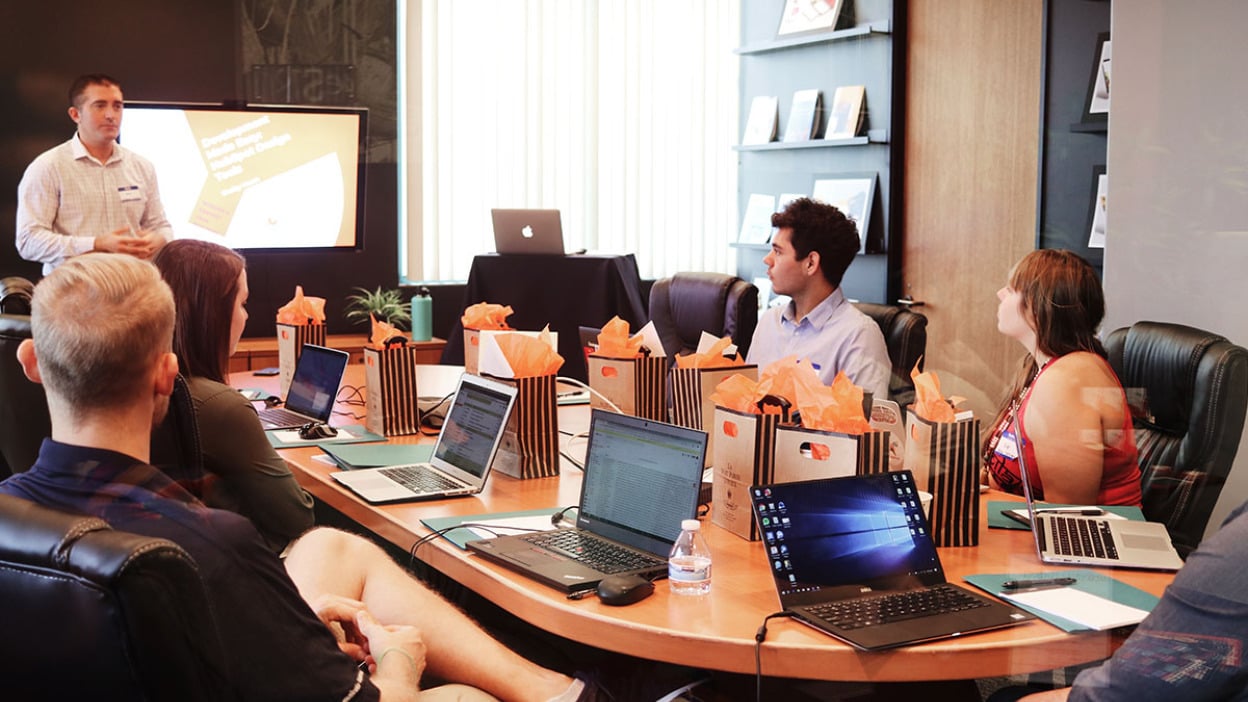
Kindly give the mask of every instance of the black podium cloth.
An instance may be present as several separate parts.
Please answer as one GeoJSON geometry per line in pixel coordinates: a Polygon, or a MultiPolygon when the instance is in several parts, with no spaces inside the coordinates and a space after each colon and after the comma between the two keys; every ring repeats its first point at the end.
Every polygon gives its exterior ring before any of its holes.
{"type": "MultiPolygon", "coordinates": [[[[558,335],[558,350],[566,362],[558,374],[587,381],[587,367],[579,336],[579,326],[601,327],[615,315],[629,322],[631,330],[635,332],[648,321],[648,312],[642,296],[638,267],[634,255],[512,255],[487,254],[475,256],[465,290],[463,309],[481,302],[512,306],[514,312],[507,320],[511,328],[534,332],[548,324],[558,335]]],[[[457,365],[463,364],[463,329],[458,315],[442,355],[442,364],[457,365]]]]}

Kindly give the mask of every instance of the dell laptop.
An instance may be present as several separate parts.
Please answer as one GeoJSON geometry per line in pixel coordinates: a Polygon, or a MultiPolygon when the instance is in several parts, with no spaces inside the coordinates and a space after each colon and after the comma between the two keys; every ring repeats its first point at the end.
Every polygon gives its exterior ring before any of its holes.
{"type": "Polygon", "coordinates": [[[268,407],[258,412],[263,428],[267,430],[296,428],[309,423],[328,423],[334,406],[341,381],[350,356],[345,352],[320,346],[305,344],[298,359],[283,407],[268,407]]]}
{"type": "MultiPolygon", "coordinates": [[[[1018,464],[1031,527],[1039,558],[1043,563],[1136,568],[1160,570],[1178,570],[1184,563],[1174,548],[1165,525],[1155,522],[1052,513],[1036,508],[1021,442],[1018,447],[1018,464]]],[[[1012,424],[1015,437],[1022,437],[1015,411],[1012,424]]]]}
{"type": "Polygon", "coordinates": [[[782,607],[796,619],[863,650],[884,649],[1011,626],[1035,617],[1010,605],[947,582],[910,470],[868,475],[758,486],[751,487],[751,502],[782,607]]]}
{"type": "Polygon", "coordinates": [[[515,402],[516,389],[509,385],[470,374],[463,374],[442,426],[430,460],[426,463],[335,472],[331,477],[370,503],[377,504],[478,494],[483,488],[515,402]]]}
{"type": "Polygon", "coordinates": [[[668,554],[681,532],[681,521],[696,517],[707,438],[707,433],[652,420],[594,409],[591,418],[580,501],[575,528],[505,536],[468,542],[468,548],[481,556],[567,593],[591,588],[609,574],[636,574],[651,580],[666,575],[668,554]]]}
{"type": "Polygon", "coordinates": [[[491,209],[496,249],[499,254],[532,254],[565,255],[565,250],[561,225],[560,211],[555,209],[491,209]]]}

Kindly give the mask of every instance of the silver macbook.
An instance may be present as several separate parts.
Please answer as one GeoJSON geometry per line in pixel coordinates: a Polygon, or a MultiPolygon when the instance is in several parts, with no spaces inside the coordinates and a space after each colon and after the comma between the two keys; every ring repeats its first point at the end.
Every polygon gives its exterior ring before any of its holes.
{"type": "Polygon", "coordinates": [[[496,249],[499,254],[532,254],[565,255],[565,250],[561,225],[560,211],[556,209],[491,209],[496,249]]]}
{"type": "Polygon", "coordinates": [[[440,432],[429,463],[335,472],[331,474],[334,479],[367,501],[376,504],[478,494],[483,488],[515,401],[516,389],[512,386],[469,374],[463,374],[440,432]]]}
{"type": "Polygon", "coordinates": [[[305,343],[298,359],[283,407],[269,407],[257,412],[264,430],[296,428],[309,423],[329,423],[341,381],[350,356],[347,352],[305,343]]]}
{"type": "Polygon", "coordinates": [[[1162,570],[1178,570],[1184,563],[1174,548],[1165,525],[1153,522],[1049,513],[1036,508],[1028,475],[1017,415],[1014,410],[1011,426],[1018,441],[1018,461],[1025,499],[1039,558],[1044,563],[1136,568],[1162,570]]]}

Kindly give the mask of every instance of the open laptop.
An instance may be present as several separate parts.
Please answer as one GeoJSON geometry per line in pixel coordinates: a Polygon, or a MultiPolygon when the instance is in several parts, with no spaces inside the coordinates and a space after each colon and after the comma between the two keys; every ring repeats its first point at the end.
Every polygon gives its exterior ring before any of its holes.
{"type": "Polygon", "coordinates": [[[681,520],[695,518],[707,439],[707,433],[661,422],[596,409],[592,411],[576,528],[507,536],[468,542],[468,548],[489,560],[522,573],[542,583],[569,592],[595,587],[602,578],[616,574],[637,574],[652,580],[665,575],[671,548],[681,531],[681,520]]]}
{"type": "MultiPolygon", "coordinates": [[[[1033,535],[1040,560],[1045,563],[1137,568],[1161,570],[1178,570],[1184,563],[1174,548],[1165,525],[1160,523],[1089,516],[1047,513],[1036,508],[1021,443],[1018,447],[1018,464],[1033,535]]],[[[1015,437],[1021,437],[1017,415],[1014,411],[1012,425],[1015,437]]]]}
{"type": "Polygon", "coordinates": [[[309,423],[327,423],[330,418],[344,372],[350,357],[346,352],[305,343],[298,359],[283,407],[267,407],[258,412],[264,430],[296,428],[309,423]]]}
{"type": "Polygon", "coordinates": [[[470,374],[463,374],[436,442],[430,462],[401,466],[390,466],[332,473],[331,477],[369,502],[375,504],[470,495],[480,492],[484,485],[515,401],[516,389],[508,385],[470,374]]]}
{"type": "Polygon", "coordinates": [[[751,487],[751,501],[782,607],[796,619],[861,649],[878,650],[1011,626],[1035,618],[1024,611],[947,582],[910,470],[868,475],[758,486],[751,487]]]}
{"type": "Polygon", "coordinates": [[[561,225],[560,211],[556,209],[491,209],[496,249],[499,254],[535,254],[564,255],[565,251],[561,225]]]}

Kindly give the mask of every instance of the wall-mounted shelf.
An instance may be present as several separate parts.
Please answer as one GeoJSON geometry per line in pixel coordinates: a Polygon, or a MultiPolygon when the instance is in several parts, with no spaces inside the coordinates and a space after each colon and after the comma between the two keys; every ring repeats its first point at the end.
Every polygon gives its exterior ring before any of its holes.
{"type": "Polygon", "coordinates": [[[735,49],[734,53],[738,55],[751,55],[797,47],[832,42],[877,34],[885,35],[891,33],[891,23],[887,21],[879,21],[844,29],[830,32],[798,36],[753,44],[735,49]]]}
{"type": "MultiPolygon", "coordinates": [[[[838,88],[862,85],[864,100],[859,136],[846,139],[818,139],[732,146],[738,165],[737,193],[740,225],[753,195],[768,196],[779,202],[783,196],[813,194],[816,182],[873,175],[873,196],[866,198],[867,215],[857,214],[866,224],[866,250],[848,270],[842,282],[846,295],[875,303],[900,297],[900,241],[897,229],[901,213],[906,3],[895,0],[853,0],[853,26],[835,31],[778,37],[774,34],[786,7],[786,0],[754,0],[741,4],[740,76],[740,123],[747,126],[754,97],[775,96],[777,104],[776,133],[784,134],[795,109],[796,95],[818,89],[823,105],[819,123],[811,132],[817,137],[827,133],[838,88]]],[[[748,281],[767,274],[763,260],[770,244],[734,244],[738,276],[748,281]]],[[[800,124],[807,124],[804,112],[800,124]]]]}
{"type": "Polygon", "coordinates": [[[855,136],[848,139],[812,139],[808,141],[772,141],[767,144],[739,144],[733,147],[733,151],[783,151],[787,149],[825,149],[830,146],[861,146],[867,144],[887,144],[887,130],[885,130],[884,139],[873,139],[869,136],[855,136]]]}

